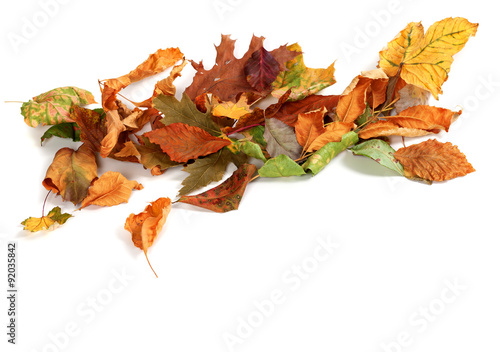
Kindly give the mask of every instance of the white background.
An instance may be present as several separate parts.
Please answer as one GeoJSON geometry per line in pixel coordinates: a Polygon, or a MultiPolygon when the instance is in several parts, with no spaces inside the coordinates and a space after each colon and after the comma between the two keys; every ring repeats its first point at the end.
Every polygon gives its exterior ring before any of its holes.
{"type": "MultiPolygon", "coordinates": [[[[500,319],[498,200],[499,195],[497,141],[500,81],[497,15],[488,1],[263,1],[259,0],[181,1],[66,1],[47,7],[48,1],[28,0],[1,4],[1,149],[3,153],[1,170],[0,273],[1,297],[6,297],[7,240],[18,241],[18,345],[7,344],[7,299],[0,299],[0,347],[11,351],[232,351],[224,340],[232,335],[234,351],[395,351],[499,351],[500,319]],[[477,34],[456,57],[441,97],[431,103],[452,109],[464,108],[459,122],[434,138],[457,145],[477,171],[465,177],[429,186],[409,181],[367,159],[344,152],[315,177],[258,180],[249,185],[239,210],[222,215],[177,203],[148,255],[160,279],[152,274],[141,251],[135,248],[123,226],[128,214],[141,212],[148,203],[162,196],[175,197],[185,173],[178,169],[153,178],[141,165],[100,159],[98,173],[115,170],[144,184],[144,190],[134,191],[129,203],[110,208],[91,207],[75,212],[72,204],[50,195],[46,209],[58,205],[75,216],[53,232],[33,234],[23,231],[20,222],[30,216],[39,216],[46,192],[41,183],[56,151],[63,146],[75,147],[79,144],[55,138],[39,146],[44,128],[31,129],[24,123],[17,103],[3,104],[5,100],[24,101],[53,88],[70,85],[90,90],[99,99],[98,79],[113,78],[129,72],[158,48],[179,47],[186,57],[212,67],[221,34],[232,34],[238,58],[247,50],[252,34],[266,37],[265,47],[270,50],[287,43],[300,43],[307,67],[326,67],[335,60],[337,83],[322,94],[339,94],[360,71],[375,68],[379,51],[408,23],[422,21],[424,27],[449,16],[461,16],[480,24],[477,34]],[[339,245],[330,253],[318,247],[321,241],[339,245]],[[269,316],[262,317],[254,302],[265,306],[269,316]],[[291,271],[304,265],[308,276],[291,271]],[[268,300],[281,294],[271,310],[268,300]],[[215,5],[227,4],[225,10],[217,11],[215,5]],[[249,329],[241,321],[249,321],[256,327],[249,329]],[[14,45],[10,39],[14,37],[22,41],[14,45]]],[[[149,96],[157,77],[123,91],[136,102],[149,96]]],[[[189,65],[177,81],[178,98],[191,81],[194,71],[189,65]]]]}

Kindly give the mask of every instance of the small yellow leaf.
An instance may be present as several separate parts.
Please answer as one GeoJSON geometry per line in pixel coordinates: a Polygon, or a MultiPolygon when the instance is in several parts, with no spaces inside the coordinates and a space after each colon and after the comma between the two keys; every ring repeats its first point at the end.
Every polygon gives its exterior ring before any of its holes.
{"type": "Polygon", "coordinates": [[[241,117],[248,114],[252,112],[248,103],[248,100],[246,96],[242,95],[239,100],[235,103],[230,101],[221,103],[214,106],[212,113],[214,116],[223,117],[228,117],[237,120],[241,117]]]}

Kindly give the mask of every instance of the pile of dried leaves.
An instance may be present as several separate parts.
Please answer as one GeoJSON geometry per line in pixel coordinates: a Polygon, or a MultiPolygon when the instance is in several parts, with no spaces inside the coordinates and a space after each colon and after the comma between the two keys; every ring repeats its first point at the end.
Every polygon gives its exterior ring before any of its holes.
{"type": "MultiPolygon", "coordinates": [[[[40,95],[22,105],[21,111],[28,126],[52,125],[42,136],[42,141],[55,136],[83,142],[78,149],[62,148],[56,154],[42,183],[45,188],[82,209],[90,205],[111,206],[127,202],[133,191],[144,188],[138,182],[128,180],[118,172],[97,173],[96,156],[141,164],[154,175],[161,175],[170,167],[182,167],[186,174],[176,202],[187,203],[217,212],[225,212],[237,209],[249,182],[259,177],[281,177],[317,174],[338,154],[347,149],[356,155],[363,155],[407,178],[429,182],[447,180],[473,172],[473,168],[456,146],[433,139],[395,150],[390,146],[388,136],[416,137],[446,131],[462,112],[427,105],[430,95],[437,99],[443,83],[447,80],[454,54],[461,50],[471,36],[475,35],[478,25],[461,18],[447,18],[432,25],[425,33],[421,23],[410,23],[380,53],[378,68],[359,74],[340,95],[317,95],[320,90],[335,83],[333,63],[323,70],[305,67],[300,46],[295,44],[268,51],[263,47],[264,37],[253,37],[246,53],[239,60],[233,55],[235,42],[224,34],[217,49],[216,63],[209,71],[200,63],[189,61],[196,71],[190,86],[186,88],[180,101],[176,99],[174,82],[187,63],[179,48],[160,49],[127,75],[100,81],[102,109],[89,109],[82,106],[95,103],[92,93],[75,87],[57,88],[40,95]],[[121,102],[120,91],[131,84],[171,68],[170,76],[156,83],[151,98],[141,102],[121,102]],[[197,190],[221,179],[232,162],[238,169],[222,183],[203,193],[190,195],[197,190]],[[276,98],[273,104],[261,109],[255,104],[270,96],[276,98]]],[[[124,228],[131,232],[134,244],[146,254],[165,222],[172,205],[171,199],[161,197],[147,206],[143,212],[129,215],[124,228]]],[[[57,207],[41,218],[30,218],[24,221],[25,229],[32,231],[47,229],[55,223],[63,224],[70,216],[57,207]]]]}

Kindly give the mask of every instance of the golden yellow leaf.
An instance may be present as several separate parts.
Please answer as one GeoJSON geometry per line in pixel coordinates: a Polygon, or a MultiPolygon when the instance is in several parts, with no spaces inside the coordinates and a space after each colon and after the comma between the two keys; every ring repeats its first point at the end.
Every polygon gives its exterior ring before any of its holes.
{"type": "Polygon", "coordinates": [[[478,24],[471,23],[464,18],[447,18],[433,24],[424,35],[423,25],[412,22],[389,43],[387,49],[381,51],[379,65],[389,76],[395,76],[399,73],[401,77],[405,82],[430,91],[436,99],[442,93],[441,86],[447,79],[453,60],[452,56],[461,50],[467,42],[470,36],[475,36],[478,24]]]}
{"type": "Polygon", "coordinates": [[[72,215],[65,213],[61,213],[60,207],[54,207],[47,215],[40,218],[30,217],[23,221],[21,224],[24,225],[24,230],[28,230],[32,232],[35,232],[43,230],[49,230],[55,224],[64,224],[72,215]]]}
{"type": "Polygon", "coordinates": [[[248,99],[245,95],[241,95],[238,101],[235,103],[231,101],[219,103],[214,106],[212,113],[214,116],[223,117],[228,117],[237,120],[242,117],[252,112],[248,103],[248,99]]]}
{"type": "Polygon", "coordinates": [[[122,174],[118,172],[108,171],[96,180],[94,182],[90,188],[87,196],[82,202],[80,209],[88,206],[89,205],[108,206],[112,206],[128,202],[133,189],[140,190],[144,187],[140,183],[126,179],[122,174]]]}

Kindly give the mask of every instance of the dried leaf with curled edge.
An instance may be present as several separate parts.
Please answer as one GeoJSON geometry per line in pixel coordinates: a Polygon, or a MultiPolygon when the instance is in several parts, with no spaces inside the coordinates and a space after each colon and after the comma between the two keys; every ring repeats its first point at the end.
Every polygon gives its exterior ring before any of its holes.
{"type": "Polygon", "coordinates": [[[350,123],[355,121],[359,116],[365,112],[367,104],[371,100],[372,107],[376,107],[385,101],[385,92],[389,79],[385,73],[380,69],[375,69],[377,70],[366,71],[354,78],[348,87],[343,92],[339,99],[336,112],[339,119],[342,122],[350,123]]]}
{"type": "Polygon", "coordinates": [[[425,141],[421,143],[398,149],[393,156],[403,165],[405,176],[409,178],[416,177],[426,180],[433,181],[444,181],[468,174],[475,171],[475,170],[467,160],[464,154],[461,153],[458,148],[449,142],[442,143],[434,139],[425,141]]]}
{"type": "Polygon", "coordinates": [[[37,232],[43,230],[49,230],[56,223],[61,225],[65,223],[72,215],[65,213],[61,213],[61,208],[57,206],[52,209],[47,215],[40,218],[30,217],[23,221],[21,224],[24,225],[24,230],[28,230],[32,232],[37,232]]]}
{"type": "Polygon", "coordinates": [[[101,157],[105,158],[109,155],[116,145],[119,136],[121,132],[125,132],[126,128],[121,119],[118,113],[118,110],[112,110],[106,112],[106,123],[107,133],[101,142],[100,153],[101,157]]]}
{"type": "Polygon", "coordinates": [[[139,190],[143,189],[142,185],[136,181],[126,179],[122,174],[118,172],[108,171],[99,177],[98,179],[94,181],[89,190],[87,197],[82,201],[80,209],[84,208],[90,205],[107,206],[112,206],[127,202],[131,195],[132,189],[139,190]]]}
{"type": "Polygon", "coordinates": [[[411,137],[415,137],[422,136],[435,133],[430,131],[420,129],[412,128],[405,128],[398,125],[390,121],[378,121],[368,125],[359,132],[359,138],[368,139],[377,137],[390,136],[394,135],[398,136],[411,137]]]}
{"type": "Polygon", "coordinates": [[[436,100],[442,92],[441,86],[447,79],[453,59],[453,55],[460,51],[465,45],[470,37],[476,34],[478,24],[471,23],[464,18],[457,17],[444,19],[433,24],[424,35],[424,30],[421,23],[412,22],[403,30],[388,44],[387,49],[381,51],[379,65],[390,77],[395,76],[399,74],[404,81],[431,92],[436,100]]]}
{"type": "Polygon", "coordinates": [[[322,107],[324,108],[316,110],[310,112],[304,113],[299,114],[297,121],[295,125],[295,131],[297,138],[298,143],[306,150],[309,150],[310,145],[325,131],[324,122],[324,116],[327,112],[326,108],[322,107]]]}
{"type": "Polygon", "coordinates": [[[53,161],[49,167],[42,183],[45,188],[61,195],[64,201],[70,201],[76,205],[82,201],[87,196],[88,190],[93,180],[97,178],[97,166],[94,154],[91,149],[84,144],[76,151],[70,148],[63,148],[58,151],[54,157],[53,161]]]}
{"type": "Polygon", "coordinates": [[[243,164],[225,181],[218,186],[200,194],[191,196],[184,196],[179,198],[178,202],[186,203],[204,208],[216,212],[226,212],[237,209],[245,191],[247,185],[251,180],[257,169],[255,165],[251,164],[243,164]]]}
{"type": "Polygon", "coordinates": [[[144,211],[138,214],[130,214],[125,223],[124,228],[132,234],[132,240],[135,246],[144,251],[147,261],[155,275],[157,276],[148,259],[147,252],[162,229],[164,224],[171,209],[171,199],[162,197],[156,200],[146,207],[144,211]]]}
{"type": "Polygon", "coordinates": [[[174,123],[159,129],[154,130],[144,134],[152,142],[161,146],[162,150],[170,156],[172,160],[181,163],[214,153],[226,146],[231,144],[230,140],[212,136],[207,132],[200,128],[182,123],[174,123]]]}
{"type": "Polygon", "coordinates": [[[109,79],[104,82],[109,87],[115,90],[120,90],[135,82],[162,72],[173,65],[178,61],[182,59],[183,55],[178,48],[168,48],[166,49],[159,49],[154,53],[150,55],[147,59],[133,70],[127,74],[113,79],[109,79]]]}
{"type": "Polygon", "coordinates": [[[461,112],[455,112],[448,109],[424,105],[417,105],[406,109],[395,116],[385,116],[384,118],[402,127],[414,129],[418,129],[430,131],[437,130],[444,130],[447,132],[452,122],[457,119],[461,112]]]}

